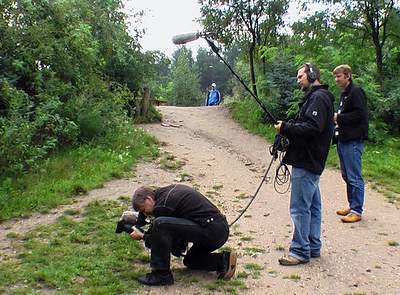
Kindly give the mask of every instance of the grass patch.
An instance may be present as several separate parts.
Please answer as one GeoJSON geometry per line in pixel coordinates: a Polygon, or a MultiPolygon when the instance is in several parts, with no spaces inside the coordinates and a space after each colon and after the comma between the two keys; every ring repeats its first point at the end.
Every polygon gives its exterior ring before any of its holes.
{"type": "Polygon", "coordinates": [[[220,190],[224,187],[223,186],[222,184],[217,184],[219,185],[215,185],[211,187],[216,191],[220,190]]]}
{"type": "Polygon", "coordinates": [[[291,275],[283,277],[285,279],[289,279],[294,281],[297,282],[301,279],[301,276],[297,274],[291,274],[291,275]]]}
{"type": "Polygon", "coordinates": [[[141,288],[136,281],[137,277],[145,272],[145,268],[139,262],[143,256],[147,256],[142,247],[140,242],[133,241],[127,234],[114,234],[115,223],[123,209],[120,202],[106,201],[102,202],[96,201],[89,204],[85,209],[82,220],[78,222],[73,220],[68,216],[61,216],[55,224],[43,226],[31,231],[21,239],[23,247],[17,258],[0,263],[0,289],[9,290],[11,294],[39,294],[44,289],[57,292],[61,289],[63,294],[118,294],[132,292],[141,288]]]}
{"type": "MultiPolygon", "coordinates": [[[[363,166],[363,174],[365,179],[376,184],[376,189],[382,191],[392,203],[400,201],[400,182],[397,180],[400,179],[400,157],[398,156],[400,152],[400,139],[388,136],[385,140],[383,144],[375,145],[367,141],[362,156],[363,166]]],[[[242,101],[231,103],[230,107],[233,118],[241,124],[245,128],[255,134],[260,135],[272,143],[276,132],[272,124],[262,123],[260,112],[258,105],[252,100],[247,99],[242,101]]],[[[327,161],[327,166],[332,167],[339,168],[339,162],[336,150],[336,146],[331,146],[327,161]]]]}
{"type": "Polygon", "coordinates": [[[273,269],[271,269],[267,271],[268,275],[272,277],[277,277],[278,275],[278,271],[273,269]]]}
{"type": "Polygon", "coordinates": [[[265,253],[265,249],[256,247],[244,247],[244,251],[248,254],[250,254],[265,253]]]}
{"type": "Polygon", "coordinates": [[[72,203],[72,196],[85,193],[91,189],[98,187],[103,183],[113,177],[123,175],[130,171],[139,158],[146,156],[155,157],[158,152],[155,140],[141,129],[132,129],[125,134],[115,135],[114,142],[107,142],[107,145],[99,144],[86,144],[70,150],[61,152],[50,157],[36,170],[14,178],[0,179],[0,221],[16,217],[28,217],[34,212],[45,212],[59,205],[72,203]]]}
{"type": "Polygon", "coordinates": [[[231,280],[227,281],[223,280],[216,280],[213,282],[204,285],[205,288],[211,291],[221,291],[225,294],[240,294],[240,291],[248,289],[247,287],[242,280],[242,278],[238,278],[231,280]]]}
{"type": "Polygon", "coordinates": [[[160,165],[162,169],[172,171],[170,170],[174,171],[179,169],[185,164],[184,161],[178,160],[176,159],[174,155],[166,153],[164,153],[161,157],[160,161],[160,165]]]}
{"type": "Polygon", "coordinates": [[[237,196],[235,196],[235,198],[240,199],[246,199],[251,198],[251,196],[244,194],[246,193],[242,193],[237,196]]]}
{"type": "Polygon", "coordinates": [[[179,174],[175,179],[175,181],[180,182],[189,182],[193,180],[195,178],[189,174],[185,172],[183,172],[179,174]]]}
{"type": "Polygon", "coordinates": [[[244,265],[244,268],[249,271],[258,271],[263,270],[263,267],[255,263],[248,263],[244,265]]]}
{"type": "Polygon", "coordinates": [[[226,252],[231,252],[232,250],[232,248],[230,246],[226,245],[222,246],[220,249],[219,247],[219,252],[228,251],[226,252]]]}
{"type": "Polygon", "coordinates": [[[261,275],[261,270],[265,269],[261,266],[255,263],[248,263],[244,265],[244,269],[250,272],[252,278],[254,279],[258,279],[261,275]]]}
{"type": "Polygon", "coordinates": [[[250,274],[244,271],[237,273],[237,279],[244,279],[248,278],[250,274]]]}
{"type": "Polygon", "coordinates": [[[239,239],[242,241],[250,241],[254,240],[254,238],[250,236],[244,236],[239,239]]]}
{"type": "Polygon", "coordinates": [[[20,236],[21,235],[15,232],[9,232],[6,236],[7,238],[12,239],[18,239],[20,236]]]}

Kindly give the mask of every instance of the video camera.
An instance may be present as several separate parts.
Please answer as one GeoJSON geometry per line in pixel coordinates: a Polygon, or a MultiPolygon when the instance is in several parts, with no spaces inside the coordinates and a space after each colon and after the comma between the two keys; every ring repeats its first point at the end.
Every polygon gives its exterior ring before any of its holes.
{"type": "Polygon", "coordinates": [[[115,232],[118,233],[125,232],[129,234],[130,234],[134,231],[133,227],[137,224],[139,213],[131,210],[129,211],[124,211],[122,215],[117,224],[115,232]]]}
{"type": "MultiPolygon", "coordinates": [[[[131,234],[134,230],[143,231],[140,227],[135,227],[138,222],[139,217],[139,213],[132,210],[123,212],[117,224],[115,232],[119,234],[119,233],[124,232],[131,234]]],[[[172,244],[171,254],[177,257],[183,256],[186,251],[188,246],[188,242],[179,238],[174,238],[172,244]]],[[[146,232],[150,237],[145,240],[145,244],[146,248],[151,248],[151,238],[152,227],[151,224],[146,232]]]]}

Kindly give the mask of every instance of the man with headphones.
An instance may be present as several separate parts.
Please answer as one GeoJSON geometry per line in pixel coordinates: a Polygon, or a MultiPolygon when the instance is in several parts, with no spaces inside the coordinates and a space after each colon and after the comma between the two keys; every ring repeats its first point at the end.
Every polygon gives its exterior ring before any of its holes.
{"type": "Polygon", "coordinates": [[[361,170],[361,161],[363,146],[363,142],[368,136],[368,117],[367,100],[366,95],[362,88],[355,85],[352,81],[352,71],[350,65],[338,65],[333,72],[337,86],[343,91],[341,95],[338,109],[334,116],[334,121],[336,125],[335,131],[335,135],[337,143],[337,150],[339,157],[342,176],[346,184],[347,198],[349,205],[347,208],[336,211],[337,214],[342,216],[341,221],[347,223],[360,222],[364,204],[364,182],[361,170]]]}
{"type": "Polygon", "coordinates": [[[324,169],[333,133],[333,104],[334,98],[327,86],[320,83],[320,72],[316,65],[305,63],[299,69],[297,75],[297,83],[305,93],[299,104],[299,112],[294,120],[286,121],[278,121],[274,128],[289,140],[289,146],[283,159],[284,163],[292,166],[290,207],[290,213],[294,226],[292,242],[288,254],[279,258],[279,264],[284,265],[296,265],[309,262],[310,258],[316,258],[320,256],[321,246],[321,197],[319,187],[319,179],[324,169]]]}
{"type": "Polygon", "coordinates": [[[136,190],[132,199],[133,209],[147,216],[154,216],[151,232],[142,233],[138,231],[133,231],[130,236],[136,240],[144,240],[146,244],[151,245],[151,259],[150,263],[152,272],[137,279],[141,283],[147,285],[170,285],[174,282],[170,267],[170,258],[174,240],[178,239],[193,243],[192,247],[188,250],[183,261],[185,266],[192,269],[211,271],[216,271],[219,279],[227,280],[233,277],[236,267],[237,253],[225,251],[218,253],[211,253],[224,245],[229,235],[229,227],[225,217],[214,204],[199,192],[188,186],[179,184],[175,184],[154,190],[147,187],[141,187],[136,190]]]}

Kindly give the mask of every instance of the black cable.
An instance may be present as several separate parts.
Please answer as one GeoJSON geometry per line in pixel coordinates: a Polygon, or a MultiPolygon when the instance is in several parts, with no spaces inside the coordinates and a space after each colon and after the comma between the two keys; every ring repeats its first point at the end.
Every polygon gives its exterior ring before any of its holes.
{"type": "Polygon", "coordinates": [[[290,177],[291,175],[288,166],[282,162],[285,151],[278,151],[272,144],[269,149],[272,156],[268,167],[255,193],[250,200],[246,206],[241,212],[235,219],[234,221],[229,224],[229,228],[240,219],[250,206],[258,194],[263,183],[266,182],[267,177],[273,162],[279,158],[279,164],[276,170],[274,180],[274,188],[277,193],[281,194],[285,194],[290,188],[290,177]],[[286,189],[283,191],[278,190],[278,186],[282,186],[287,183],[289,183],[286,189]]]}
{"type": "Polygon", "coordinates": [[[276,158],[272,157],[269,165],[258,187],[255,193],[246,206],[236,218],[234,221],[229,224],[229,228],[230,227],[240,219],[241,217],[249,207],[256,197],[267,176],[272,165],[275,159],[276,158]]]}
{"type": "MultiPolygon", "coordinates": [[[[275,138],[274,144],[270,146],[269,151],[272,157],[269,165],[255,193],[246,206],[236,218],[234,221],[229,224],[229,228],[230,227],[237,222],[249,207],[256,197],[262,185],[266,180],[272,164],[279,156],[279,165],[276,170],[274,180],[274,187],[275,191],[281,194],[285,193],[289,190],[290,186],[290,172],[287,166],[282,162],[283,156],[289,144],[289,142],[287,138],[279,134],[275,138]],[[283,191],[278,191],[278,186],[282,186],[289,182],[289,186],[283,191]]],[[[264,104],[260,100],[249,88],[245,83],[219,53],[219,48],[215,45],[211,39],[209,39],[213,36],[205,34],[206,35],[201,35],[207,42],[213,51],[231,72],[238,80],[242,85],[251,95],[256,101],[265,113],[272,121],[273,125],[278,123],[276,119],[268,110],[264,104]]]]}
{"type": "Polygon", "coordinates": [[[271,114],[263,103],[259,99],[248,87],[245,83],[236,73],[232,68],[219,53],[219,48],[214,44],[212,40],[210,40],[207,36],[203,38],[207,41],[207,42],[216,55],[217,55],[228,68],[231,72],[239,81],[242,85],[252,96],[257,102],[263,110],[268,116],[272,121],[273,124],[277,124],[277,121],[275,117],[271,114]]]}

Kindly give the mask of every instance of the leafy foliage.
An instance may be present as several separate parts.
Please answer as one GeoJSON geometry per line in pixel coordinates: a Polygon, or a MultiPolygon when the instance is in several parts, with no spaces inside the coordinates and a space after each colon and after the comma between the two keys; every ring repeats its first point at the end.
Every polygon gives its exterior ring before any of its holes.
{"type": "Polygon", "coordinates": [[[124,15],[121,11],[122,0],[100,0],[90,1],[72,0],[40,1],[5,0],[0,2],[0,96],[0,132],[1,162],[0,175],[16,175],[31,168],[56,150],[105,136],[111,132],[116,132],[127,122],[125,106],[139,92],[144,80],[150,75],[146,66],[148,59],[141,53],[137,38],[128,35],[124,15]]]}
{"type": "Polygon", "coordinates": [[[172,80],[173,84],[172,89],[173,97],[169,97],[169,101],[172,105],[183,106],[197,106],[203,104],[203,99],[199,90],[199,80],[197,72],[193,58],[191,50],[187,49],[186,47],[182,47],[174,53],[174,58],[172,66],[172,80]]]}

